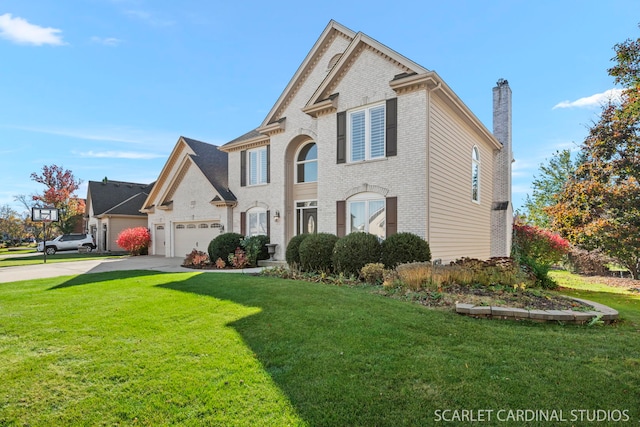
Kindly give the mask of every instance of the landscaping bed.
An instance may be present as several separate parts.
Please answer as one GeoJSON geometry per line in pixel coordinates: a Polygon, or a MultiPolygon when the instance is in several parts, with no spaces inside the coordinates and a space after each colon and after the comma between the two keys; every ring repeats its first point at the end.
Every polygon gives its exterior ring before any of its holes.
{"type": "Polygon", "coordinates": [[[430,291],[426,290],[414,291],[405,291],[401,289],[380,289],[379,293],[388,297],[413,301],[426,306],[454,308],[456,303],[467,303],[477,305],[518,308],[530,310],[572,310],[583,311],[590,310],[591,307],[567,297],[547,291],[537,290],[507,290],[497,287],[478,287],[459,285],[450,285],[440,291],[430,291]]]}

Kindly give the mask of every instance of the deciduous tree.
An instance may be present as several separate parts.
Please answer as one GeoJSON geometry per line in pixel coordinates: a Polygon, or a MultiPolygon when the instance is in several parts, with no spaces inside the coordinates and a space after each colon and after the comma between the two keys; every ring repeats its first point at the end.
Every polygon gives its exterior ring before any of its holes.
{"type": "Polygon", "coordinates": [[[61,233],[69,233],[73,231],[78,221],[80,221],[84,213],[85,205],[84,200],[78,198],[75,193],[83,181],[76,179],[71,171],[56,165],[47,166],[45,165],[42,170],[42,174],[32,173],[30,178],[39,183],[43,184],[46,188],[43,193],[32,196],[34,201],[38,202],[45,206],[54,207],[60,210],[59,215],[59,222],[55,225],[61,233]]]}
{"type": "Polygon", "coordinates": [[[4,235],[8,239],[13,240],[20,239],[24,233],[23,232],[23,222],[16,211],[10,207],[11,206],[7,204],[0,207],[0,240],[3,240],[4,235]]]}
{"type": "Polygon", "coordinates": [[[600,118],[592,127],[581,148],[584,161],[577,169],[575,177],[568,181],[558,199],[558,203],[547,210],[552,220],[552,227],[559,231],[573,243],[587,249],[600,248],[608,255],[616,259],[632,273],[633,277],[638,278],[640,267],[640,58],[640,38],[615,45],[616,56],[612,60],[617,64],[608,71],[615,79],[616,83],[625,85],[620,102],[610,102],[604,107],[600,118]]]}
{"type": "Polygon", "coordinates": [[[555,152],[547,162],[539,165],[539,175],[534,177],[532,184],[532,196],[527,195],[524,207],[524,216],[527,223],[533,225],[543,228],[549,228],[550,224],[549,216],[545,210],[545,208],[556,204],[558,196],[562,191],[564,186],[567,182],[575,173],[579,160],[573,161],[570,149],[563,149],[555,152]]]}

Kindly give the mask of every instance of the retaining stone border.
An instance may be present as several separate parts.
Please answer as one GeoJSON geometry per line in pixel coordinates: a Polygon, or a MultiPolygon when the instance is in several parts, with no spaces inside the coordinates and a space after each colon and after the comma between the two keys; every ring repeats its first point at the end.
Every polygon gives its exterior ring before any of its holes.
{"type": "Polygon", "coordinates": [[[592,306],[595,310],[587,311],[559,310],[529,310],[516,308],[485,306],[463,303],[456,303],[456,313],[474,317],[481,317],[495,319],[518,320],[523,320],[527,319],[532,321],[543,322],[558,321],[566,323],[580,324],[584,324],[599,316],[601,321],[607,324],[617,320],[619,315],[618,311],[599,303],[577,298],[571,298],[577,301],[592,306]]]}

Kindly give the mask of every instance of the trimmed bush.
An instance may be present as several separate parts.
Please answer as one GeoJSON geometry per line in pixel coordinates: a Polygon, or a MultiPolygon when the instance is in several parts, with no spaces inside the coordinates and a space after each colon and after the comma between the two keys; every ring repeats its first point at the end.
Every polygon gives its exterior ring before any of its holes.
{"type": "Polygon", "coordinates": [[[226,233],[218,236],[211,241],[208,247],[209,260],[217,260],[219,257],[223,260],[227,260],[230,254],[234,254],[236,249],[241,246],[242,235],[237,233],[226,233]]]}
{"type": "Polygon", "coordinates": [[[366,264],[379,262],[381,254],[381,245],[376,236],[368,233],[357,232],[351,233],[339,239],[334,246],[332,258],[334,269],[337,273],[342,273],[346,275],[351,275],[358,276],[361,270],[366,264]]]}
{"type": "Polygon", "coordinates": [[[339,238],[335,235],[327,233],[319,233],[310,235],[302,241],[299,247],[300,266],[303,271],[332,273],[332,259],[333,249],[339,238]]]}
{"type": "Polygon", "coordinates": [[[381,246],[382,252],[382,261],[386,268],[394,268],[400,264],[416,262],[429,262],[431,259],[431,254],[429,244],[419,236],[412,233],[402,232],[390,236],[383,241],[381,246]]]}
{"type": "Polygon", "coordinates": [[[300,260],[299,249],[300,245],[310,234],[301,234],[291,238],[286,249],[285,257],[286,261],[290,267],[294,268],[298,268],[300,265],[300,260]]]}

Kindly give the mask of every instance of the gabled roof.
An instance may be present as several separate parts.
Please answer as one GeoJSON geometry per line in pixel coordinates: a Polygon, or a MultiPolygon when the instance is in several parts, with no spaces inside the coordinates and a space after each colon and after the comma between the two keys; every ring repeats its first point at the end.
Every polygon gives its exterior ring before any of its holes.
{"type": "Polygon", "coordinates": [[[228,164],[227,153],[220,151],[219,147],[205,142],[181,136],[178,141],[159,175],[156,187],[147,197],[141,209],[150,212],[155,206],[161,209],[170,209],[173,195],[189,167],[195,166],[202,174],[225,202],[236,202],[236,197],[228,188],[228,164]]]}
{"type": "Polygon", "coordinates": [[[268,144],[270,135],[284,129],[284,122],[286,118],[282,116],[291,99],[295,96],[310,72],[317,64],[318,59],[325,51],[327,47],[337,37],[345,38],[349,43],[344,51],[317,88],[302,110],[311,116],[336,110],[339,94],[334,92],[340,82],[363,49],[371,49],[395,64],[402,71],[390,81],[390,87],[398,93],[414,90],[420,88],[427,88],[439,96],[459,114],[461,118],[487,139],[495,148],[500,149],[501,145],[495,137],[440,77],[436,72],[423,67],[374,39],[361,32],[356,33],[333,20],[331,20],[318,39],[260,126],[253,130],[223,145],[220,149],[224,151],[231,151],[253,146],[268,144]]]}
{"type": "Polygon", "coordinates": [[[355,32],[333,20],[331,20],[315,43],[282,93],[260,126],[225,144],[220,148],[226,152],[246,141],[257,140],[261,138],[268,139],[268,136],[260,131],[261,128],[265,128],[272,124],[283,120],[283,117],[279,117],[282,111],[283,107],[287,105],[289,100],[295,95],[308,75],[316,65],[317,58],[322,55],[327,45],[331,43],[335,37],[342,37],[351,41],[356,36],[355,32]]]}
{"type": "Polygon", "coordinates": [[[188,146],[193,150],[195,154],[189,156],[199,168],[223,199],[227,201],[236,201],[235,195],[229,190],[228,183],[228,163],[227,154],[219,150],[217,146],[185,137],[181,137],[188,146]]]}
{"type": "Polygon", "coordinates": [[[88,186],[88,200],[92,204],[94,216],[98,216],[107,214],[114,215],[130,215],[143,216],[140,210],[144,201],[151,190],[154,184],[146,184],[107,180],[101,181],[89,181],[88,186]]]}

